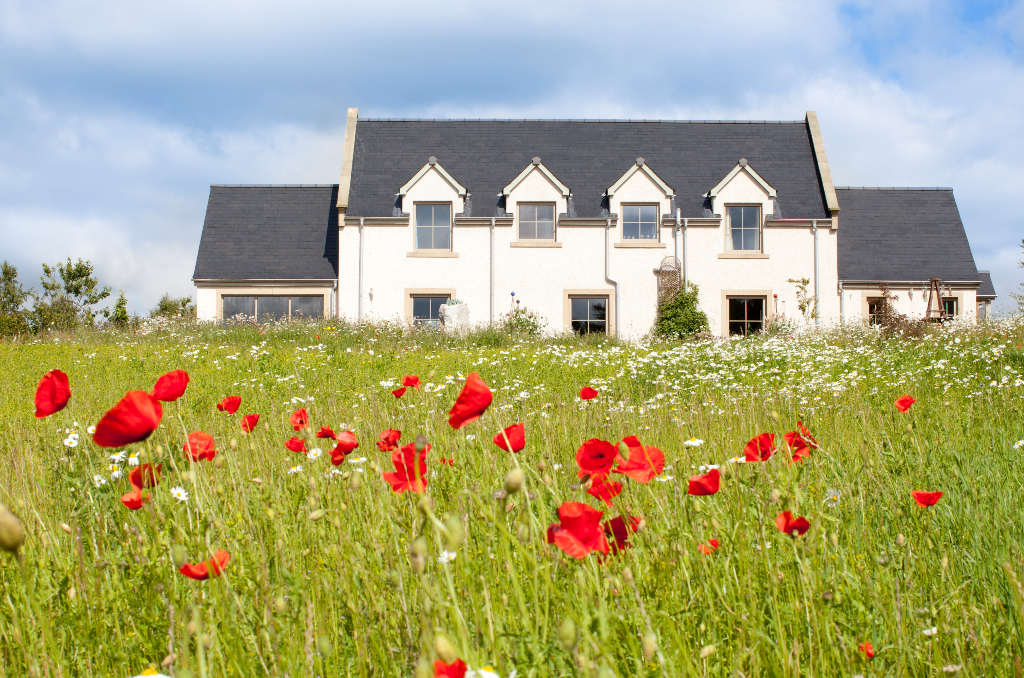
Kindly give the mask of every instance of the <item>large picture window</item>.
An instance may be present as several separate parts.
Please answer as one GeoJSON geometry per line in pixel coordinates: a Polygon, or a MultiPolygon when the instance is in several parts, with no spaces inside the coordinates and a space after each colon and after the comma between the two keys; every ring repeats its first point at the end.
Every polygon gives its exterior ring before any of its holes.
{"type": "Polygon", "coordinates": [[[733,205],[727,207],[728,224],[729,232],[727,236],[727,244],[729,249],[741,251],[761,251],[760,234],[761,230],[760,219],[760,206],[739,206],[733,205]]]}
{"type": "Polygon", "coordinates": [[[554,240],[555,208],[554,204],[519,204],[519,238],[523,240],[554,240]]]}
{"type": "Polygon", "coordinates": [[[451,249],[451,204],[416,204],[416,249],[451,249]]]}
{"type": "Polygon", "coordinates": [[[643,240],[658,240],[657,220],[659,208],[655,205],[626,205],[622,207],[623,213],[623,231],[622,236],[624,240],[638,239],[643,240]]]}
{"type": "Polygon", "coordinates": [[[571,305],[571,325],[574,333],[582,335],[594,333],[601,334],[607,334],[607,315],[608,297],[571,297],[570,301],[571,305]]]}
{"type": "Polygon", "coordinates": [[[439,311],[440,307],[446,304],[451,297],[447,296],[412,296],[412,310],[413,324],[419,326],[424,326],[437,327],[439,323],[439,311]]]}
{"type": "Polygon", "coordinates": [[[222,299],[223,305],[223,319],[229,319],[240,315],[250,318],[255,318],[261,321],[277,321],[290,318],[295,319],[315,319],[323,317],[324,307],[324,299],[323,295],[297,296],[271,295],[250,296],[239,295],[224,295],[222,299]]]}
{"type": "Polygon", "coordinates": [[[728,308],[729,334],[745,336],[759,332],[763,329],[765,309],[765,297],[728,297],[728,308]]]}

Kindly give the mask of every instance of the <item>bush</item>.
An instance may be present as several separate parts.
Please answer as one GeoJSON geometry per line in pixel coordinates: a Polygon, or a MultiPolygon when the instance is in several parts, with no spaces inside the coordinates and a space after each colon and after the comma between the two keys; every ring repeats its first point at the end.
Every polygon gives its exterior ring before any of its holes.
{"type": "Polygon", "coordinates": [[[660,337],[675,338],[689,338],[699,332],[705,331],[709,328],[706,314],[699,309],[699,290],[695,284],[689,283],[685,290],[681,290],[672,297],[659,305],[658,312],[658,317],[655,324],[655,334],[660,337]]]}
{"type": "Polygon", "coordinates": [[[196,318],[196,308],[192,301],[191,295],[179,298],[173,297],[169,293],[165,293],[158,302],[155,308],[150,311],[150,316],[155,317],[174,318],[178,317],[185,318],[196,318]]]}
{"type": "Polygon", "coordinates": [[[499,326],[502,332],[507,334],[534,337],[538,336],[547,324],[539,315],[518,304],[510,311],[500,317],[499,326]]]}

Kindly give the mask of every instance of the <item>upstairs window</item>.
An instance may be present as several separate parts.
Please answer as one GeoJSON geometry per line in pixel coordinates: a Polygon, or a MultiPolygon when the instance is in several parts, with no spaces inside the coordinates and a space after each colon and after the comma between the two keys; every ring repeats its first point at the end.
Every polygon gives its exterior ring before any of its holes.
{"type": "Polygon", "coordinates": [[[555,206],[551,204],[519,204],[519,240],[554,240],[554,228],[555,206]]]}
{"type": "Polygon", "coordinates": [[[451,250],[451,204],[416,204],[416,249],[434,249],[451,250]]]}
{"type": "Polygon", "coordinates": [[[623,240],[630,240],[636,239],[643,240],[658,240],[657,223],[658,210],[657,205],[623,205],[623,240]]]}
{"type": "Polygon", "coordinates": [[[727,243],[727,249],[741,251],[761,251],[760,230],[760,206],[744,206],[734,205],[727,207],[728,224],[727,243]]]}

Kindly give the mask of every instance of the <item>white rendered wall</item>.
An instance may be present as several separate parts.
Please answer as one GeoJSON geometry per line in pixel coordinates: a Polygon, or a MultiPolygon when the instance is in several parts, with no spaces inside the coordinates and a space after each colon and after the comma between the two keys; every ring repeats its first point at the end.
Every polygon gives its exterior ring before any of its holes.
{"type": "MultiPolygon", "coordinates": [[[[889,286],[889,293],[896,297],[893,305],[895,312],[906,315],[911,318],[924,318],[927,310],[929,289],[925,283],[917,286],[889,286]]],[[[845,298],[845,321],[855,323],[866,322],[868,315],[868,299],[879,297],[882,293],[876,288],[846,288],[844,292],[845,298]]],[[[977,322],[977,291],[973,289],[948,289],[942,286],[942,298],[954,297],[958,299],[958,319],[972,323],[977,322]]]]}
{"type": "MultiPolygon", "coordinates": [[[[651,178],[644,170],[640,169],[633,174],[614,194],[609,201],[611,212],[618,215],[620,219],[620,224],[613,238],[613,243],[622,241],[621,219],[623,215],[623,205],[634,204],[658,204],[658,220],[659,224],[662,217],[670,214],[670,197],[651,178]]],[[[665,235],[671,237],[671,231],[667,231],[665,235]]],[[[675,256],[671,251],[665,256],[675,256]]]]}
{"type": "Polygon", "coordinates": [[[533,170],[514,188],[506,198],[506,211],[515,215],[516,221],[515,233],[518,239],[518,227],[519,203],[555,203],[555,216],[568,212],[567,199],[549,178],[535,166],[533,170]]]}
{"type": "Polygon", "coordinates": [[[196,308],[198,321],[212,321],[217,320],[217,290],[214,288],[196,287],[196,308]]]}

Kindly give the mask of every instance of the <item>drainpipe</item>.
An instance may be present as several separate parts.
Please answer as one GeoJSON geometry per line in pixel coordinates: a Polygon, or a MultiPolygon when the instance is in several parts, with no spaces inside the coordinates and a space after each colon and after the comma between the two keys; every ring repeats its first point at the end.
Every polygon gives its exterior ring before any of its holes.
{"type": "Polygon", "coordinates": [[[841,324],[845,324],[845,295],[843,287],[843,283],[841,279],[838,283],[838,285],[840,296],[840,304],[841,324]]]}
{"type": "Polygon", "coordinates": [[[619,326],[619,315],[618,282],[610,278],[610,239],[611,219],[609,216],[606,220],[605,262],[605,280],[614,287],[614,295],[615,309],[614,320],[615,336],[618,336],[619,326]]]}
{"type": "Polygon", "coordinates": [[[489,287],[490,301],[489,306],[490,324],[494,323],[494,231],[496,219],[492,216],[490,226],[490,240],[489,244],[490,250],[489,256],[490,266],[490,278],[489,287]]]}
{"type": "Polygon", "coordinates": [[[683,221],[682,242],[682,269],[684,292],[687,287],[687,256],[688,250],[687,241],[688,219],[684,217],[683,221]]]}
{"type": "Polygon", "coordinates": [[[680,208],[677,208],[675,212],[675,227],[673,232],[674,246],[674,254],[677,262],[681,262],[679,246],[680,224],[680,208]]]}
{"type": "Polygon", "coordinates": [[[359,243],[358,266],[358,293],[357,316],[357,322],[361,322],[363,315],[363,263],[364,241],[363,231],[364,227],[364,217],[360,217],[359,230],[359,243]]]}
{"type": "Polygon", "coordinates": [[[820,326],[820,317],[819,276],[818,236],[817,221],[813,219],[812,224],[812,229],[814,249],[814,287],[815,309],[816,315],[815,322],[816,326],[820,326]]]}

